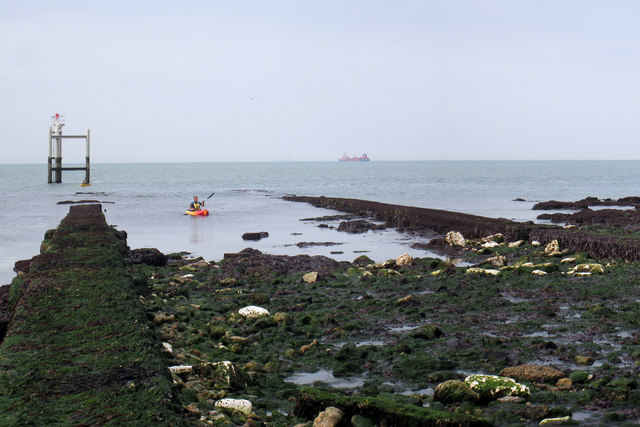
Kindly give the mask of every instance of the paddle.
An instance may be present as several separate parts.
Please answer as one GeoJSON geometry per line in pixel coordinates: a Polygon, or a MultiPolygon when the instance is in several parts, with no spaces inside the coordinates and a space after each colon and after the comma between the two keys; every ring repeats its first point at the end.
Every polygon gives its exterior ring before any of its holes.
{"type": "Polygon", "coordinates": [[[215,193],[211,193],[202,203],[202,206],[206,205],[205,204],[204,202],[213,196],[215,193]]]}

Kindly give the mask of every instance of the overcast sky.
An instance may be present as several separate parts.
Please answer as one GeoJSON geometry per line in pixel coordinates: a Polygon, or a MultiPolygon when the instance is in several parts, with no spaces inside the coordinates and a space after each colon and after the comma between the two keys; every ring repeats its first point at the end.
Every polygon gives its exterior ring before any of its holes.
{"type": "MultiPolygon", "coordinates": [[[[587,0],[423,1],[332,0],[198,1],[0,0],[0,114],[2,155],[0,163],[47,163],[47,131],[53,114],[66,115],[65,133],[82,133],[91,128],[92,162],[336,160],[344,151],[351,155],[366,153],[374,160],[561,159],[640,159],[640,2],[633,0],[591,1],[587,0]]],[[[63,160],[84,160],[84,147],[75,139],[63,143],[63,160]]]]}

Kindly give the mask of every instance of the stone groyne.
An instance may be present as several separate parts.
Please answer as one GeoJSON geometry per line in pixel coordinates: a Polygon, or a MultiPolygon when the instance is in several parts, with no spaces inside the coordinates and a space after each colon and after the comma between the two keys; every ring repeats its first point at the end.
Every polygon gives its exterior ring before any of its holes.
{"type": "Polygon", "coordinates": [[[426,234],[433,233],[444,234],[450,231],[458,231],[468,238],[480,238],[501,232],[508,240],[536,240],[546,244],[557,239],[561,248],[576,252],[584,252],[597,259],[612,258],[621,258],[627,260],[640,260],[640,238],[630,235],[609,235],[601,233],[590,233],[578,228],[564,228],[552,225],[514,222],[503,218],[491,218],[449,211],[397,205],[354,199],[306,196],[284,196],[284,200],[308,203],[314,206],[346,212],[383,221],[390,227],[426,234]]]}
{"type": "Polygon", "coordinates": [[[41,247],[41,254],[28,261],[17,263],[19,274],[11,284],[6,315],[8,323],[0,348],[0,425],[181,425],[180,416],[172,394],[171,379],[161,355],[160,346],[139,299],[147,289],[127,274],[125,260],[128,250],[124,234],[107,225],[100,205],[73,206],[56,230],[47,231],[41,247]]]}
{"type": "Polygon", "coordinates": [[[317,207],[332,209],[367,217],[371,217],[384,222],[390,227],[419,232],[433,232],[443,234],[449,231],[455,230],[470,238],[479,238],[497,233],[501,233],[510,239],[516,240],[522,238],[527,238],[530,231],[536,225],[519,223],[502,218],[491,218],[457,212],[389,204],[365,200],[327,197],[299,196],[284,196],[284,200],[296,202],[305,202],[317,207]]]}

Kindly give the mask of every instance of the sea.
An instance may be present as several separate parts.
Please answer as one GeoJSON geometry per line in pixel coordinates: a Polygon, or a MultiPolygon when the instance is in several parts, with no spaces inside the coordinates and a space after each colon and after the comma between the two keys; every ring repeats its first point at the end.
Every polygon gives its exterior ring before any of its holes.
{"type": "Polygon", "coordinates": [[[405,252],[418,257],[437,256],[425,250],[411,248],[414,243],[425,243],[427,238],[414,236],[391,229],[352,234],[336,231],[340,220],[309,220],[341,213],[281,199],[285,194],[353,198],[403,205],[449,210],[491,217],[499,217],[520,221],[535,221],[539,212],[531,209],[536,202],[548,200],[576,201],[585,197],[616,198],[640,195],[640,161],[375,161],[368,162],[299,162],[91,164],[91,186],[81,187],[84,171],[63,171],[63,183],[47,183],[47,164],[0,164],[0,285],[8,283],[15,277],[13,268],[16,261],[37,255],[46,230],[55,228],[69,211],[68,201],[96,200],[101,203],[107,222],[128,234],[127,242],[130,248],[156,248],[165,253],[186,252],[209,261],[220,261],[225,254],[251,247],[266,253],[288,255],[320,255],[350,261],[363,254],[376,261],[395,258],[405,252]],[[204,199],[211,216],[201,218],[184,214],[194,196],[204,199]],[[269,232],[268,237],[258,241],[246,241],[241,238],[245,232],[269,232]],[[306,242],[326,245],[300,245],[306,242]]]}

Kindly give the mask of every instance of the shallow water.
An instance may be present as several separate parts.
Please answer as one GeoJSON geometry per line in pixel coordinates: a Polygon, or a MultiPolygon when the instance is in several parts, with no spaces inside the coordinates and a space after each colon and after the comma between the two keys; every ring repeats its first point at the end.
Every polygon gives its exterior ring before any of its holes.
{"type": "Polygon", "coordinates": [[[432,162],[428,161],[345,163],[329,162],[202,163],[195,164],[91,164],[92,187],[80,187],[84,173],[66,172],[62,184],[47,184],[46,164],[0,166],[0,284],[9,282],[14,275],[12,268],[17,260],[29,258],[37,254],[45,231],[58,225],[70,208],[66,205],[57,205],[57,201],[91,199],[111,203],[103,205],[107,221],[128,232],[129,247],[155,247],[166,253],[187,251],[210,260],[220,260],[225,252],[236,252],[246,247],[277,254],[319,254],[350,262],[362,252],[376,261],[394,258],[403,253],[419,256],[434,255],[409,247],[416,240],[392,230],[351,235],[317,227],[318,223],[299,219],[340,213],[281,200],[282,195],[290,194],[355,198],[396,204],[449,210],[521,221],[532,220],[542,212],[530,210],[536,202],[550,199],[574,201],[588,196],[617,198],[637,194],[640,187],[640,161],[571,162],[533,161],[432,162]],[[205,205],[213,214],[207,218],[185,216],[184,211],[195,194],[204,199],[215,192],[205,205]],[[240,239],[243,232],[268,231],[269,237],[258,242],[247,242],[240,239]],[[340,242],[341,246],[298,248],[295,244],[303,241],[340,242]]]}
{"type": "Polygon", "coordinates": [[[317,382],[321,382],[338,389],[352,389],[360,387],[364,385],[364,376],[360,375],[346,378],[335,378],[332,371],[324,369],[320,369],[319,371],[312,373],[305,373],[303,372],[295,373],[284,379],[285,382],[289,382],[298,385],[311,385],[317,382]]]}

